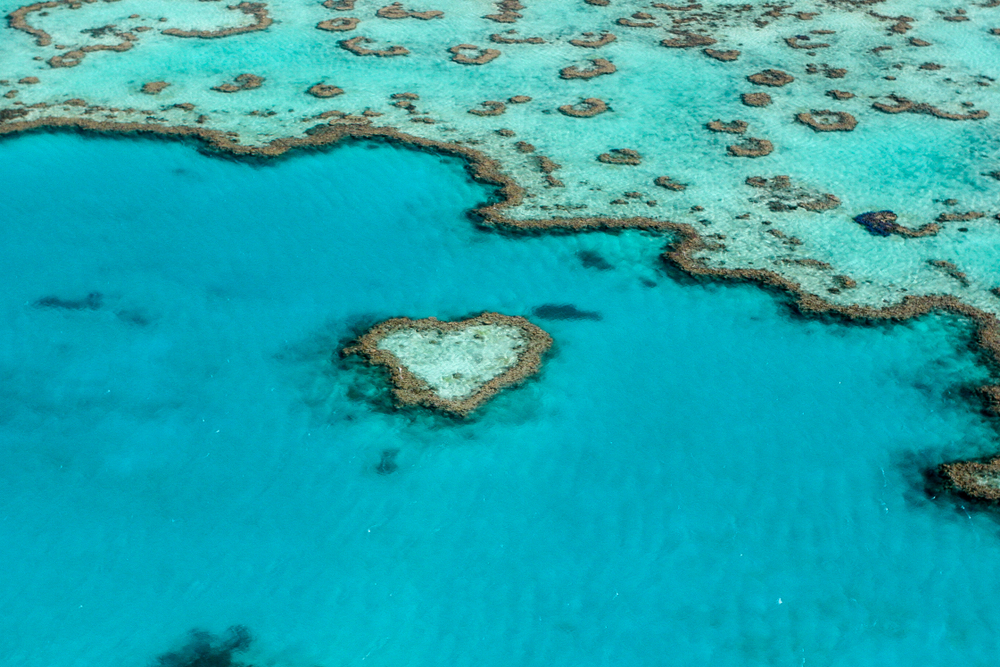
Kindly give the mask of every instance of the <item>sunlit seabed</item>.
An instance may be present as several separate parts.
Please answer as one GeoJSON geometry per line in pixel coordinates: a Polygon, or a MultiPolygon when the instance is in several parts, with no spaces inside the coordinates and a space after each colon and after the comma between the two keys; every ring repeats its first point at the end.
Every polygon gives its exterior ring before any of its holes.
{"type": "Polygon", "coordinates": [[[183,642],[187,629],[246,624],[257,638],[251,660],[264,665],[922,665],[993,665],[1000,643],[1000,531],[990,518],[922,495],[920,470],[941,460],[980,455],[995,449],[995,432],[960,391],[988,379],[967,346],[969,327],[945,317],[871,328],[791,318],[783,300],[751,286],[683,285],[663,275],[657,258],[667,239],[638,234],[508,237],[477,230],[464,213],[490,194],[467,180],[460,163],[390,146],[354,144],[257,167],[203,156],[181,144],[37,134],[0,143],[0,254],[6,287],[0,296],[0,664],[33,667],[144,665],[183,642]],[[337,344],[362,326],[389,316],[453,318],[488,310],[527,315],[538,305],[567,303],[601,314],[602,320],[538,320],[556,341],[542,373],[525,386],[501,395],[466,424],[419,412],[386,412],[380,374],[334,358],[337,344]],[[382,476],[375,469],[387,449],[398,449],[396,472],[382,476]],[[32,305],[48,297],[81,302],[78,309],[32,305]]]}

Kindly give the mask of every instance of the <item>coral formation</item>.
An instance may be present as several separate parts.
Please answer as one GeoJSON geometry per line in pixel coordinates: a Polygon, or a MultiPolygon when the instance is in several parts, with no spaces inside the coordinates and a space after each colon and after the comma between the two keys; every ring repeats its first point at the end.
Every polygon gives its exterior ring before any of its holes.
{"type": "Polygon", "coordinates": [[[775,69],[767,69],[758,73],[750,75],[747,78],[750,82],[759,85],[775,87],[779,87],[784,86],[794,81],[794,77],[788,73],[775,69]]]}
{"type": "Polygon", "coordinates": [[[661,45],[670,48],[689,48],[701,46],[709,46],[718,42],[709,36],[696,33],[674,30],[669,31],[677,36],[676,37],[667,39],[661,41],[661,45]]]}
{"type": "Polygon", "coordinates": [[[730,156],[755,158],[769,155],[773,150],[773,144],[769,140],[751,137],[747,137],[742,144],[731,145],[726,148],[730,156]]]}
{"type": "Polygon", "coordinates": [[[176,37],[209,39],[227,37],[233,35],[248,33],[267,29],[273,22],[269,15],[266,3],[258,2],[242,2],[227,8],[239,11],[254,18],[254,22],[248,25],[211,30],[183,30],[172,28],[162,30],[163,34],[176,37]]]}
{"type": "Polygon", "coordinates": [[[263,84],[265,78],[249,73],[244,73],[235,77],[235,83],[227,83],[212,87],[212,90],[225,93],[233,93],[258,88],[263,84]]]}
{"type": "Polygon", "coordinates": [[[141,88],[141,92],[151,95],[154,95],[159,93],[170,85],[167,81],[154,81],[145,83],[141,88]]]}
{"type": "Polygon", "coordinates": [[[820,110],[812,110],[812,112],[803,112],[796,115],[795,117],[797,121],[819,132],[840,131],[853,131],[857,125],[857,121],[854,116],[849,113],[842,111],[820,110]]]}
{"type": "Polygon", "coordinates": [[[608,75],[613,73],[617,70],[613,63],[605,59],[598,58],[596,59],[591,59],[592,67],[585,69],[581,69],[574,66],[569,66],[560,70],[560,77],[564,79],[588,79],[603,75],[608,75]]]}
{"type": "Polygon", "coordinates": [[[742,103],[747,106],[758,107],[764,107],[769,105],[772,103],[772,99],[770,95],[766,93],[745,93],[741,95],[742,103]]]}
{"type": "Polygon", "coordinates": [[[490,62],[500,56],[501,51],[487,48],[483,49],[475,45],[469,44],[459,44],[448,49],[449,52],[453,54],[451,60],[457,63],[469,65],[482,65],[490,62]],[[466,55],[463,51],[472,51],[477,52],[476,55],[466,55]]]}
{"type": "Polygon", "coordinates": [[[745,121],[737,120],[726,122],[717,119],[709,122],[706,125],[709,130],[716,132],[742,134],[747,130],[749,124],[745,121]]]}
{"type": "Polygon", "coordinates": [[[597,159],[601,162],[608,164],[638,166],[641,162],[641,155],[635,150],[623,148],[613,149],[609,152],[600,154],[597,159]]]}
{"type": "Polygon", "coordinates": [[[568,40],[570,44],[582,48],[599,48],[611,43],[617,39],[615,35],[609,32],[604,32],[595,38],[594,33],[583,33],[583,37],[588,39],[575,38],[577,39],[568,40]]]}
{"type": "Polygon", "coordinates": [[[420,405],[464,417],[501,390],[521,382],[539,371],[543,354],[551,345],[551,336],[524,318],[487,312],[474,318],[453,322],[441,321],[433,317],[424,319],[394,318],[378,324],[341,352],[345,355],[360,354],[372,364],[385,367],[389,372],[396,401],[401,405],[420,405]]]}
{"type": "Polygon", "coordinates": [[[608,105],[598,98],[587,98],[575,105],[568,104],[558,107],[558,111],[565,115],[573,117],[593,117],[608,110],[608,105]]]}
{"type": "Polygon", "coordinates": [[[339,41],[338,45],[342,48],[356,55],[361,56],[391,57],[398,56],[405,56],[409,54],[409,50],[402,46],[396,45],[383,49],[369,49],[360,45],[371,43],[375,40],[364,36],[359,36],[350,39],[339,41]]]}
{"type": "Polygon", "coordinates": [[[308,88],[307,93],[318,98],[328,98],[343,94],[344,90],[334,85],[318,83],[308,88]]]}
{"type": "Polygon", "coordinates": [[[376,16],[387,19],[398,19],[413,18],[423,20],[430,20],[436,18],[443,18],[444,12],[437,10],[416,11],[404,9],[401,2],[394,2],[389,5],[383,7],[376,11],[376,16]]]}
{"type": "Polygon", "coordinates": [[[341,32],[354,30],[360,22],[359,18],[349,17],[340,17],[319,22],[316,27],[321,30],[336,32],[341,32]]]}

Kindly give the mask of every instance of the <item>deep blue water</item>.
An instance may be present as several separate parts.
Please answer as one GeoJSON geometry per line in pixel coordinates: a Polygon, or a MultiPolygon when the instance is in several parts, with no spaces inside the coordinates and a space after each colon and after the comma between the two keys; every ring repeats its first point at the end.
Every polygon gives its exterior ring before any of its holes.
{"type": "Polygon", "coordinates": [[[685,284],[663,274],[657,257],[666,240],[642,234],[514,237],[478,230],[464,213],[491,194],[467,179],[460,162],[384,145],[353,144],[256,166],[206,156],[178,143],[38,134],[0,142],[0,267],[0,664],[44,667],[145,665],[184,642],[187,630],[246,624],[255,637],[252,659],[261,665],[694,665],[994,665],[1000,643],[1000,528],[991,517],[923,496],[919,469],[941,460],[982,454],[996,447],[995,432],[960,391],[985,380],[961,323],[937,316],[898,326],[863,327],[792,318],[783,298],[750,286],[685,284]],[[388,412],[380,374],[336,358],[337,345],[365,325],[393,315],[457,317],[486,310],[527,315],[553,335],[555,346],[538,378],[497,398],[466,424],[422,412],[388,412]],[[572,304],[602,319],[548,321],[531,316],[541,304],[572,304]],[[399,449],[391,475],[375,471],[384,450],[399,449]]]}

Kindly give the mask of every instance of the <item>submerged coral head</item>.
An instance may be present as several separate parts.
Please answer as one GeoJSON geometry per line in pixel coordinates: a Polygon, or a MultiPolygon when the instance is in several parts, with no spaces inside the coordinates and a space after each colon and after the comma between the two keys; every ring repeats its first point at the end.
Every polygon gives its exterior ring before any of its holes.
{"type": "Polygon", "coordinates": [[[866,228],[871,234],[879,236],[888,236],[898,229],[898,225],[896,222],[897,216],[893,211],[887,210],[880,211],[871,211],[855,216],[854,221],[866,228]]]}

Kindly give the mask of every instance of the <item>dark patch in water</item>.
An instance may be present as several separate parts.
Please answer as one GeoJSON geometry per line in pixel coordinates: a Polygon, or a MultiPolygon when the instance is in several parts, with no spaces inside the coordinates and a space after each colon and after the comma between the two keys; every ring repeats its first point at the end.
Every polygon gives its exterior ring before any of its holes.
{"type": "Polygon", "coordinates": [[[400,450],[398,449],[387,449],[382,451],[381,455],[381,459],[379,463],[376,467],[376,472],[381,475],[387,475],[393,473],[398,469],[398,465],[395,460],[400,450]]]}
{"type": "Polygon", "coordinates": [[[64,299],[54,296],[49,296],[38,299],[33,305],[37,307],[48,308],[54,308],[70,310],[97,310],[102,307],[103,299],[103,295],[98,292],[91,292],[84,299],[72,300],[64,299]]]}
{"type": "Polygon", "coordinates": [[[119,319],[125,323],[137,326],[148,326],[151,322],[150,318],[140,311],[136,310],[123,310],[116,313],[119,319]]]}
{"type": "Polygon", "coordinates": [[[190,632],[189,639],[183,648],[159,656],[156,661],[157,667],[251,667],[248,663],[234,659],[234,654],[246,651],[250,646],[252,639],[247,628],[241,625],[229,627],[223,640],[206,631],[194,629],[190,632]]]}
{"type": "Polygon", "coordinates": [[[533,314],[539,318],[553,320],[587,320],[598,321],[602,319],[601,314],[597,312],[580,310],[571,304],[544,304],[536,307],[532,310],[533,314]]]}
{"type": "Polygon", "coordinates": [[[595,251],[583,250],[576,253],[577,256],[584,268],[600,270],[610,270],[614,267],[602,256],[595,251]]]}

